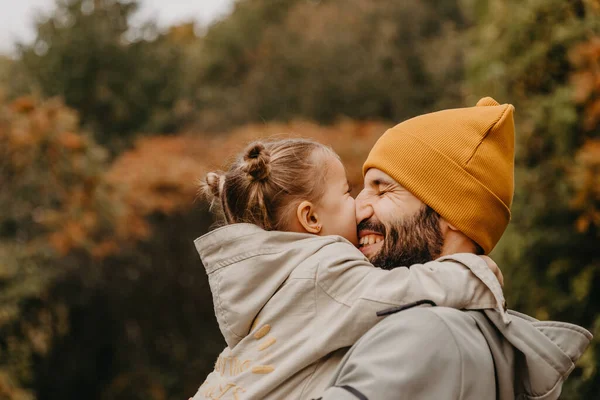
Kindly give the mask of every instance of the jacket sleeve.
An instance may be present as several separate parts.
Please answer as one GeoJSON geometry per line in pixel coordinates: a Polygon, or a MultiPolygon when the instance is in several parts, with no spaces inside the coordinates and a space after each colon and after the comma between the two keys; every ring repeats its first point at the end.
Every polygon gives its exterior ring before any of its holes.
{"type": "Polygon", "coordinates": [[[483,259],[473,254],[462,254],[451,256],[435,261],[387,270],[373,267],[360,251],[350,247],[347,243],[338,242],[327,246],[326,253],[319,263],[316,280],[318,286],[329,299],[349,308],[354,308],[359,314],[363,306],[380,310],[389,306],[398,306],[424,299],[433,300],[437,305],[461,309],[476,309],[495,308],[503,299],[500,287],[495,277],[483,259]]]}
{"type": "Polygon", "coordinates": [[[428,308],[415,308],[391,316],[374,327],[350,349],[339,366],[333,379],[321,398],[323,400],[339,400],[458,399],[472,399],[495,398],[495,386],[493,362],[487,344],[475,327],[471,328],[468,322],[460,325],[459,331],[452,329],[437,315],[428,308]]]}

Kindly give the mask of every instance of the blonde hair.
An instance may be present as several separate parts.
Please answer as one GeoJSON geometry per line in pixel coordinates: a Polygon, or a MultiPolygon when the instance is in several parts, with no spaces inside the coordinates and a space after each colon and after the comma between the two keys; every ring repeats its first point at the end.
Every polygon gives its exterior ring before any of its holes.
{"type": "Polygon", "coordinates": [[[323,183],[326,175],[326,167],[322,162],[322,155],[338,156],[332,149],[315,141],[304,139],[285,139],[276,141],[254,142],[239,156],[227,172],[217,171],[208,173],[200,183],[200,194],[209,201],[213,210],[216,208],[226,224],[241,223],[252,223],[266,230],[287,230],[291,214],[301,200],[306,200],[315,202],[319,201],[324,191],[323,183]]]}

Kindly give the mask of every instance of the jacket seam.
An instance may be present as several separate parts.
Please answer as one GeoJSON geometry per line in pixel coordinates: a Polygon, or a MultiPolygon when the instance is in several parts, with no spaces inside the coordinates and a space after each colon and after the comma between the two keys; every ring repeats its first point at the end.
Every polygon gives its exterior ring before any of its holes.
{"type": "Polygon", "coordinates": [[[310,373],[305,379],[304,385],[302,387],[300,394],[300,398],[303,398],[304,395],[312,379],[312,378],[320,365],[321,361],[320,359],[319,362],[314,363],[313,369],[310,373]]]}
{"type": "Polygon", "coordinates": [[[483,309],[491,309],[496,310],[498,305],[495,303],[479,303],[471,305],[462,309],[467,310],[471,310],[475,311],[483,309]]]}
{"type": "Polygon", "coordinates": [[[402,306],[410,304],[410,302],[404,302],[400,301],[396,302],[392,302],[374,299],[367,297],[362,296],[357,299],[357,301],[364,301],[376,303],[384,305],[397,306],[402,306]]]}
{"type": "MultiPolygon", "coordinates": [[[[384,305],[397,306],[401,306],[409,303],[398,301],[400,302],[392,302],[380,300],[373,299],[368,297],[361,296],[357,298],[353,303],[349,304],[337,299],[324,288],[321,284],[316,281],[320,289],[330,298],[335,302],[348,308],[350,308],[356,303],[360,301],[372,302],[384,305]]],[[[309,279],[308,277],[303,279],[309,279]]]]}
{"type": "MultiPolygon", "coordinates": [[[[255,250],[249,251],[231,256],[214,264],[212,268],[207,268],[207,273],[209,274],[222,268],[257,256],[277,254],[287,251],[287,249],[280,249],[280,246],[270,246],[255,250]]],[[[199,251],[201,258],[204,258],[204,254],[211,248],[219,246],[224,246],[241,238],[254,235],[250,234],[242,236],[227,241],[209,246],[201,251],[199,251]]],[[[323,241],[323,237],[318,237],[313,239],[306,239],[305,243],[311,243],[317,241],[323,241]]],[[[331,243],[323,243],[327,245],[331,243]]]]}
{"type": "MultiPolygon", "coordinates": [[[[352,307],[352,304],[348,304],[336,298],[337,293],[330,293],[331,286],[322,285],[323,281],[319,279],[319,272],[322,266],[323,261],[322,259],[318,261],[316,270],[315,281],[318,287],[329,297],[336,302],[345,306],[349,308],[352,307]]],[[[371,273],[369,272],[364,275],[356,285],[357,286],[361,285],[362,283],[367,277],[371,273]]],[[[359,300],[362,296],[356,299],[359,300]]],[[[392,304],[395,305],[397,304],[392,304]]]]}
{"type": "Polygon", "coordinates": [[[345,303],[337,299],[330,294],[316,279],[317,286],[330,298],[335,302],[348,308],[352,307],[351,306],[351,305],[345,303]]]}
{"type": "Polygon", "coordinates": [[[259,251],[254,250],[235,256],[229,258],[219,262],[214,265],[210,270],[207,267],[207,274],[211,274],[221,269],[234,264],[245,261],[251,258],[258,257],[264,255],[270,255],[284,252],[281,250],[272,250],[275,248],[266,248],[259,251]]]}
{"type": "Polygon", "coordinates": [[[224,322],[226,329],[233,334],[236,338],[241,339],[244,337],[238,335],[237,333],[233,331],[227,319],[226,314],[222,305],[220,293],[221,277],[219,274],[217,277],[217,295],[219,310],[224,322]]]}
{"type": "MultiPolygon", "coordinates": [[[[543,330],[538,326],[535,327],[543,334],[553,342],[563,353],[568,354],[570,353],[569,349],[564,347],[561,342],[556,342],[552,341],[552,338],[543,330]]],[[[576,330],[571,330],[567,328],[561,327],[560,328],[562,329],[569,330],[573,333],[582,336],[586,339],[588,339],[582,333],[576,330]]],[[[577,358],[578,358],[583,354],[581,351],[577,351],[577,358]]],[[[550,326],[550,328],[558,328],[560,327],[554,326],[550,326]]]]}
{"type": "MultiPolygon", "coordinates": [[[[215,247],[220,247],[231,242],[236,242],[246,237],[255,236],[258,232],[252,232],[244,235],[236,236],[223,242],[213,243],[204,248],[200,253],[204,253],[211,250],[215,247]]],[[[332,242],[331,239],[327,239],[321,236],[317,236],[314,238],[310,238],[302,239],[308,242],[318,241],[320,240],[325,242],[325,241],[333,243],[334,242],[339,242],[339,240],[335,238],[332,242]]],[[[269,232],[274,232],[272,231],[266,231],[269,232]]]]}
{"type": "Polygon", "coordinates": [[[536,321],[531,324],[539,328],[558,328],[568,330],[580,334],[588,339],[592,338],[587,336],[589,336],[589,332],[583,328],[573,325],[573,324],[556,321],[536,321]]]}
{"type": "Polygon", "coordinates": [[[337,299],[333,294],[329,293],[329,291],[330,287],[326,287],[324,286],[319,278],[319,270],[320,272],[322,266],[323,260],[319,260],[317,264],[317,268],[315,270],[315,280],[316,286],[317,286],[329,297],[335,302],[349,308],[352,306],[350,305],[337,299]]]}
{"type": "Polygon", "coordinates": [[[443,323],[447,330],[450,334],[453,340],[456,349],[459,355],[460,363],[460,389],[459,396],[456,398],[461,400],[464,387],[464,368],[463,355],[461,351],[455,336],[453,332],[448,325],[444,319],[440,317],[437,313],[431,311],[431,309],[425,308],[428,312],[436,317],[439,321],[443,323]]]}
{"type": "Polygon", "coordinates": [[[252,236],[256,234],[255,232],[238,236],[235,237],[230,239],[223,242],[213,243],[209,245],[202,250],[202,254],[216,247],[222,246],[231,242],[237,241],[246,237],[252,236]]]}
{"type": "MultiPolygon", "coordinates": [[[[314,280],[315,286],[313,289],[313,296],[314,314],[315,318],[318,314],[318,306],[317,291],[317,287],[316,289],[317,283],[316,276],[318,272],[318,267],[315,270],[315,276],[312,278],[297,278],[299,279],[314,280]]],[[[304,398],[303,397],[311,381],[319,366],[319,362],[316,362],[313,371],[309,374],[303,387],[301,391],[300,398],[304,398]]],[[[314,331],[318,328],[314,325],[316,324],[311,324],[313,333],[317,337],[319,333],[314,331]]]]}

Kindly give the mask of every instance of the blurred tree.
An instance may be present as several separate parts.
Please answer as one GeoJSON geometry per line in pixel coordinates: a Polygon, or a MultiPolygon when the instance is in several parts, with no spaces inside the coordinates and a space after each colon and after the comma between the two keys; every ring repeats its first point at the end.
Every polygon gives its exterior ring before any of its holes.
{"type": "Polygon", "coordinates": [[[77,114],[55,99],[42,102],[25,96],[9,104],[0,102],[0,275],[0,398],[17,400],[67,398],[165,398],[160,393],[193,391],[199,378],[188,379],[188,386],[181,385],[182,379],[199,370],[201,375],[212,365],[214,349],[221,347],[205,275],[200,269],[191,240],[205,230],[210,220],[204,209],[167,219],[167,214],[190,209],[195,192],[194,183],[198,162],[189,157],[186,164],[177,159],[176,149],[170,148],[172,154],[162,174],[146,174],[131,187],[131,175],[156,161],[156,147],[151,148],[151,159],[143,158],[138,166],[133,156],[115,164],[116,173],[108,173],[107,151],[79,130],[77,114]],[[192,234],[180,226],[186,221],[192,234]],[[129,192],[140,188],[136,196],[129,192]]]}
{"type": "Polygon", "coordinates": [[[161,35],[151,22],[136,31],[128,23],[137,6],[137,1],[123,2],[116,0],[57,0],[57,8],[51,17],[38,23],[38,37],[32,45],[20,47],[20,56],[12,71],[11,94],[38,92],[45,96],[59,95],[80,113],[83,123],[95,132],[99,141],[114,148],[122,137],[139,131],[158,132],[176,131],[189,122],[195,112],[196,128],[220,131],[237,124],[265,120],[286,120],[300,116],[328,123],[343,115],[355,118],[388,118],[396,121],[422,112],[461,103],[462,53],[459,34],[466,25],[456,0],[445,1],[442,6],[431,0],[416,3],[358,0],[332,0],[321,2],[293,0],[239,0],[229,17],[212,25],[202,38],[196,37],[193,25],[183,25],[161,35]]]}
{"type": "Polygon", "coordinates": [[[78,111],[84,124],[94,131],[99,142],[115,144],[117,139],[140,131],[163,132],[175,130],[182,117],[181,110],[186,111],[178,102],[185,90],[181,77],[182,50],[165,35],[160,34],[151,22],[134,31],[128,22],[138,7],[138,1],[123,2],[116,0],[56,0],[57,8],[48,19],[40,19],[37,25],[37,38],[33,44],[19,46],[19,60],[15,67],[27,76],[25,84],[12,90],[17,94],[39,90],[43,96],[62,96],[67,104],[78,111]]]}
{"type": "Polygon", "coordinates": [[[246,0],[238,2],[231,16],[211,27],[203,39],[201,68],[197,86],[200,111],[199,126],[211,128],[262,120],[287,120],[294,117],[304,117],[327,123],[344,114],[353,118],[384,118],[397,121],[431,109],[461,102],[459,79],[462,75],[461,48],[457,33],[466,26],[456,1],[446,1],[441,8],[434,1],[412,2],[355,0],[299,1],[246,0]]]}
{"type": "Polygon", "coordinates": [[[483,95],[494,95],[499,100],[515,103],[517,128],[516,185],[512,222],[495,255],[506,274],[506,291],[510,306],[543,319],[554,318],[584,325],[594,333],[595,340],[566,385],[563,395],[565,399],[583,399],[600,398],[600,269],[599,167],[599,88],[600,48],[598,44],[600,33],[600,3],[595,0],[559,0],[505,1],[464,1],[477,24],[470,35],[468,80],[471,92],[470,102],[483,95]]]}
{"type": "Polygon", "coordinates": [[[105,180],[104,175],[107,164],[107,151],[86,134],[78,131],[79,125],[77,114],[56,99],[40,103],[33,98],[23,97],[9,104],[0,104],[0,209],[0,236],[22,243],[29,243],[42,249],[49,244],[53,252],[60,256],[65,255],[75,249],[81,249],[94,256],[101,257],[113,252],[117,241],[126,241],[132,238],[143,238],[148,230],[139,214],[135,213],[122,199],[122,192],[105,180]],[[115,225],[124,227],[114,231],[115,225]]]}
{"type": "Polygon", "coordinates": [[[3,100],[7,86],[9,82],[9,72],[11,68],[13,62],[10,58],[0,55],[0,101],[3,100]]]}
{"type": "Polygon", "coordinates": [[[107,228],[106,220],[113,218],[103,210],[101,204],[108,193],[99,183],[98,178],[105,163],[106,151],[84,135],[77,133],[79,123],[76,114],[58,101],[54,100],[40,105],[32,98],[21,98],[10,104],[0,102],[0,212],[0,335],[0,392],[4,398],[14,399],[31,398],[31,393],[23,389],[35,387],[35,363],[50,353],[53,340],[66,334],[68,330],[68,307],[63,303],[48,304],[46,300],[50,285],[65,271],[54,261],[74,248],[87,246],[107,228]],[[5,393],[13,384],[15,389],[5,393]]]}
{"type": "Polygon", "coordinates": [[[194,207],[195,182],[204,172],[223,167],[223,162],[257,137],[268,137],[285,132],[294,136],[312,137],[336,148],[348,164],[351,181],[359,184],[361,161],[387,124],[345,121],[328,128],[305,122],[244,126],[227,134],[210,136],[197,134],[140,138],[132,149],[122,154],[109,164],[106,150],[79,129],[78,115],[55,98],[44,102],[26,96],[11,103],[0,103],[0,214],[0,397],[16,400],[70,398],[113,399],[174,399],[192,395],[212,368],[214,360],[224,344],[217,326],[207,279],[191,241],[207,230],[212,221],[205,206],[194,207]]]}

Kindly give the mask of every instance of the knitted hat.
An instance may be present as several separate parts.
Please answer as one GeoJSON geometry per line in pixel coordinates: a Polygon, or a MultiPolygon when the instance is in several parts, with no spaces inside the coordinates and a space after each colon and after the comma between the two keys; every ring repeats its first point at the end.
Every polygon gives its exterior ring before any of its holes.
{"type": "Polygon", "coordinates": [[[494,248],[509,223],[514,187],[514,107],[509,104],[501,105],[491,98],[487,97],[480,100],[475,107],[445,110],[416,117],[403,122],[385,132],[372,149],[363,167],[363,175],[371,168],[376,168],[386,173],[414,195],[437,212],[446,220],[482,247],[486,254],[494,248]]]}

